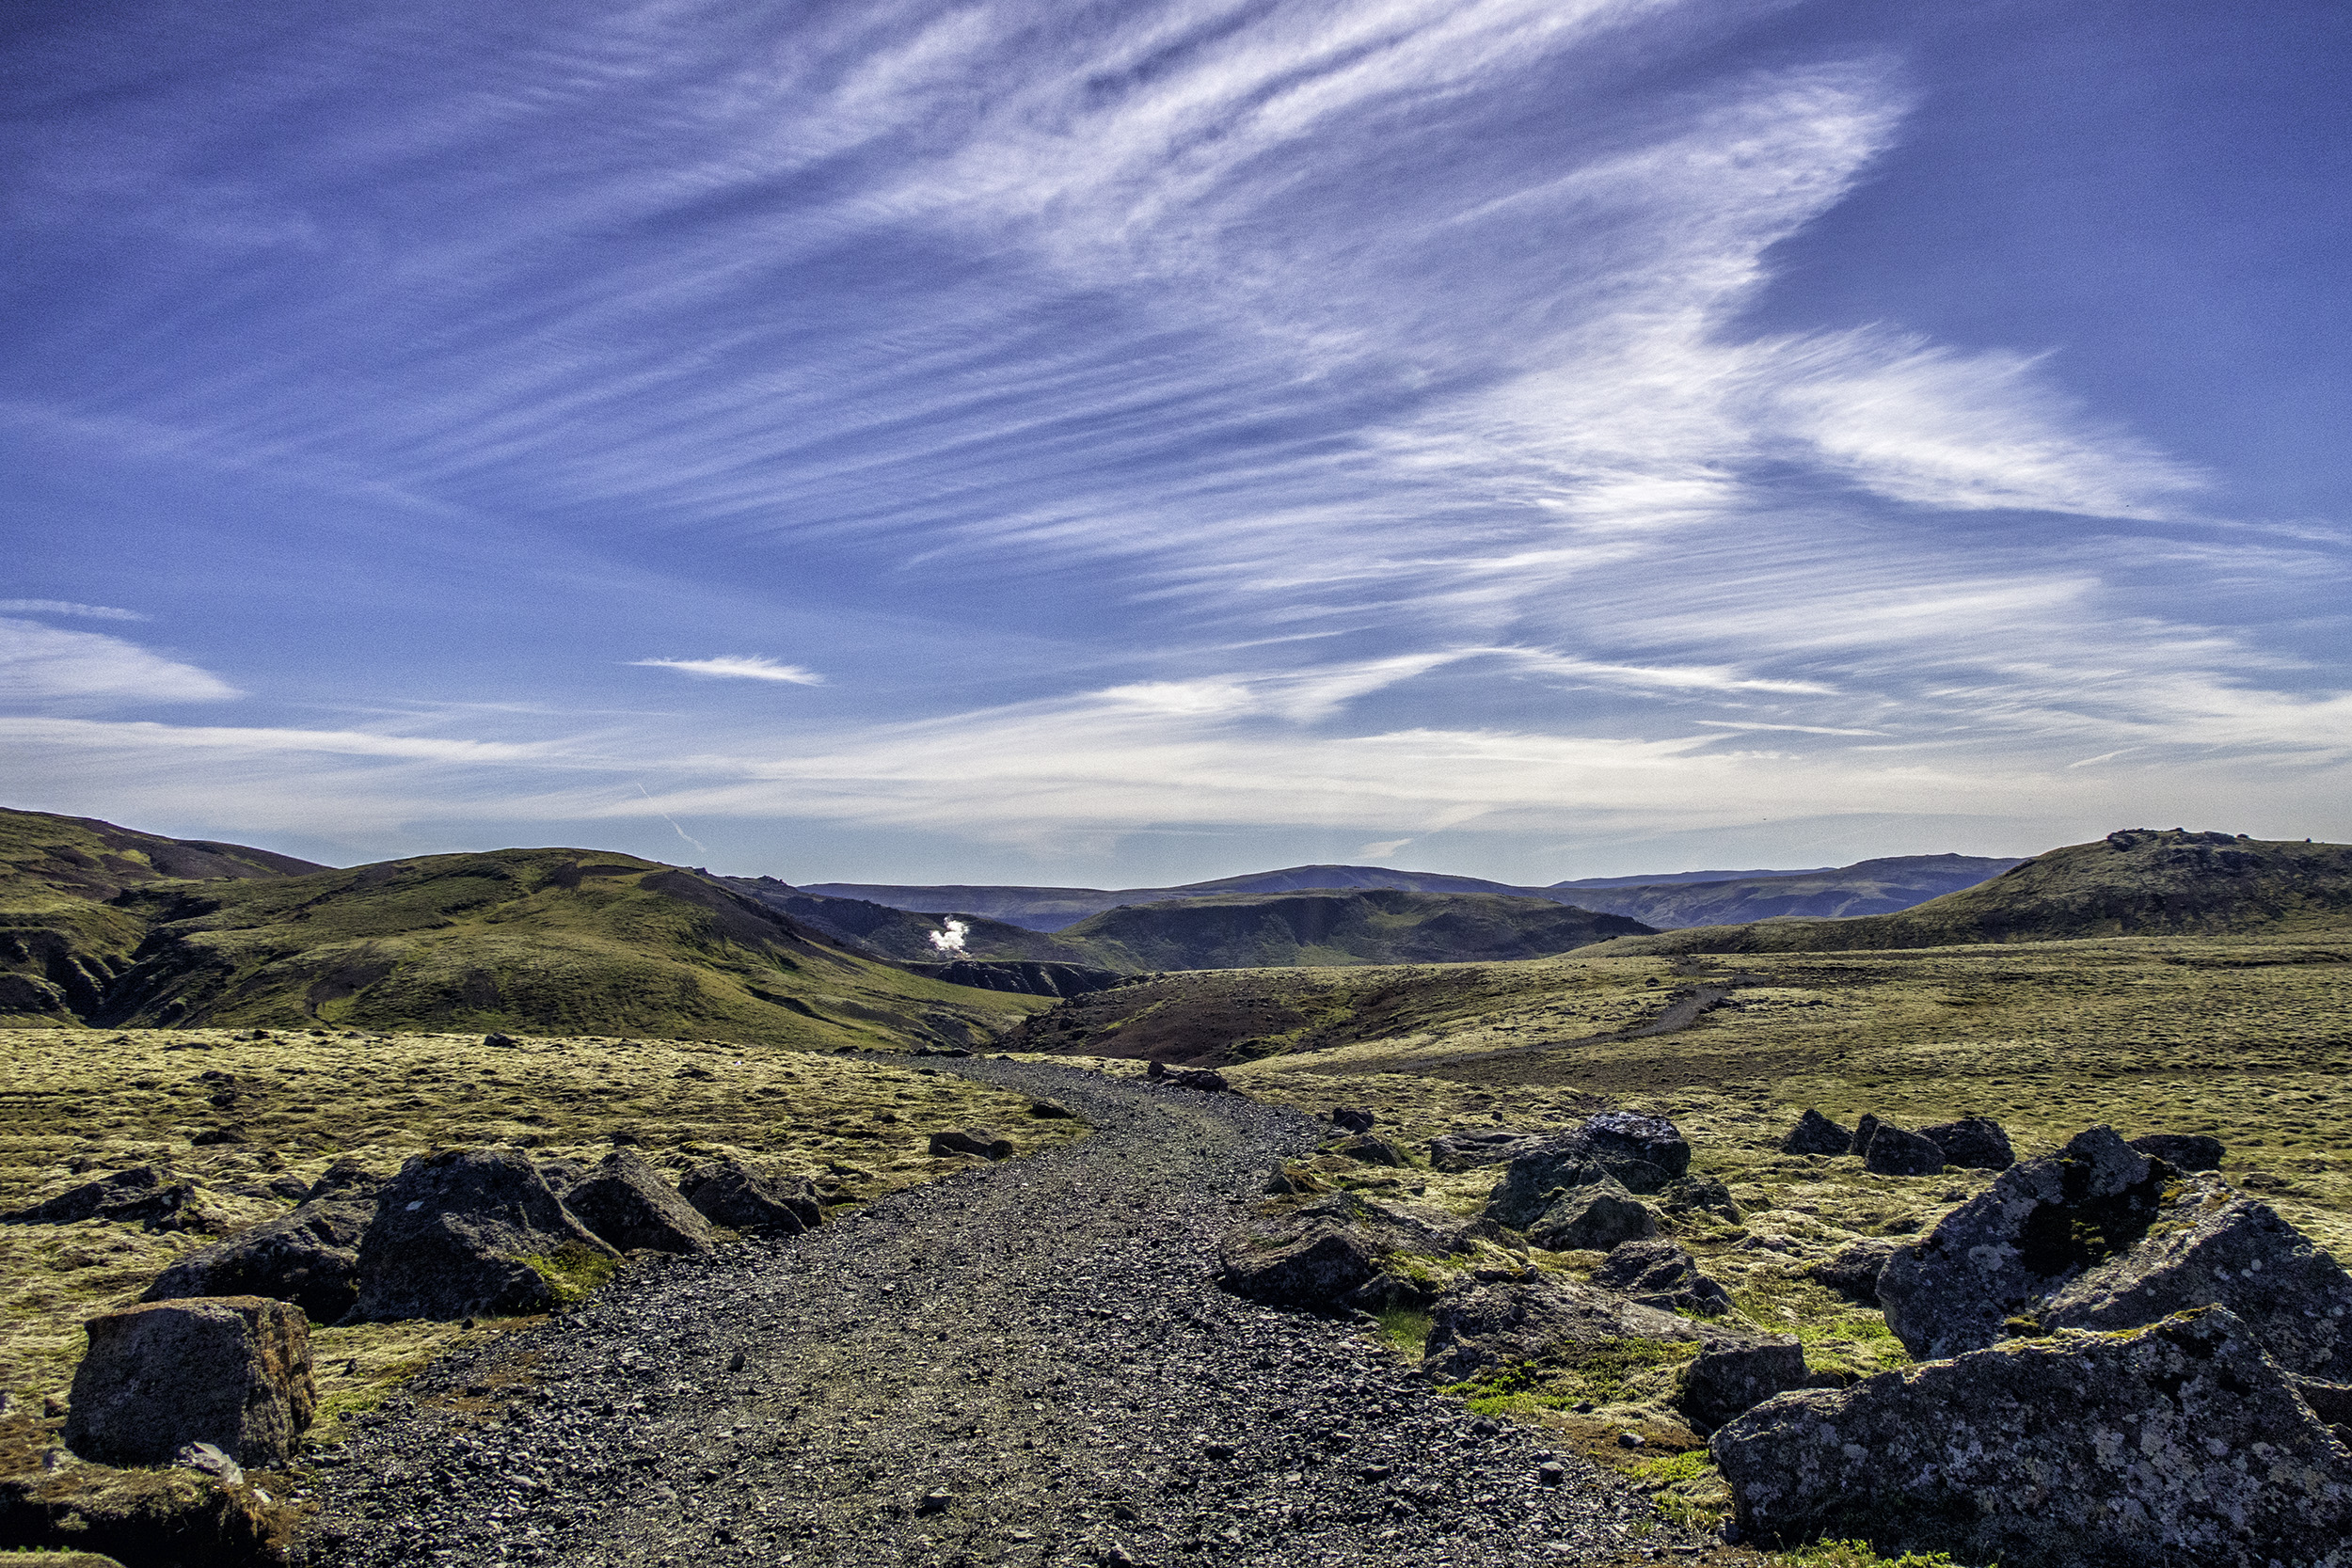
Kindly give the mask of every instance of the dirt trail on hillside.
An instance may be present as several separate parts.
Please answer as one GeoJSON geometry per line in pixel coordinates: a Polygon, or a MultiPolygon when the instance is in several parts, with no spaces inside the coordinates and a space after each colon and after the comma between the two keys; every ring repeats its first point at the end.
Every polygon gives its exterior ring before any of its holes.
{"type": "Polygon", "coordinates": [[[1042,1065],[973,1059],[950,1070],[1064,1102],[1098,1129],[1080,1143],[894,1195],[806,1236],[634,1271],[576,1312],[437,1365],[319,1462],[321,1511],[305,1539],[305,1560],[326,1568],[507,1561],[572,1565],[851,1564],[1505,1564],[1597,1561],[1620,1555],[1651,1515],[1621,1482],[1565,1454],[1561,1483],[1547,1486],[1530,1433],[1470,1417],[1353,1326],[1236,1302],[1212,1284],[1216,1240],[1257,1196],[1271,1166],[1313,1146],[1314,1123],[1272,1107],[1042,1065]]]}

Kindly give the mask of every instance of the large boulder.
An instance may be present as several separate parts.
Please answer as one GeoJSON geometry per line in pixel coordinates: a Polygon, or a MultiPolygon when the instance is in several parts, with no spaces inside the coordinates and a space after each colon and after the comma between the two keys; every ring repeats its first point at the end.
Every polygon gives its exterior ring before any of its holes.
{"type": "Polygon", "coordinates": [[[1355,1133],[1369,1133],[1376,1122],[1376,1114],[1365,1109],[1335,1107],[1327,1112],[1326,1118],[1330,1124],[1343,1132],[1355,1133]]]}
{"type": "Polygon", "coordinates": [[[1814,1109],[1807,1108],[1795,1126],[1784,1138],[1780,1146],[1781,1152],[1796,1155],[1842,1156],[1851,1151],[1854,1139],[1852,1132],[1837,1125],[1814,1109]]]}
{"type": "Polygon", "coordinates": [[[1877,1125],[1863,1154],[1865,1169],[1877,1174],[1914,1176],[1934,1175],[1943,1169],[1946,1162],[1940,1146],[1925,1136],[1883,1122],[1877,1125]]]}
{"type": "Polygon", "coordinates": [[[1865,1238],[1846,1243],[1829,1257],[1814,1262],[1804,1272],[1827,1289],[1854,1302],[1876,1307],[1879,1301],[1879,1282],[1888,1261],[1905,1244],[1891,1241],[1865,1238]]]}
{"type": "Polygon", "coordinates": [[[619,1251],[648,1250],[673,1254],[707,1252],[714,1243],[708,1222],[634,1149],[615,1148],[564,1193],[564,1205],[602,1240],[619,1251]]]}
{"type": "Polygon", "coordinates": [[[85,1457],[119,1465],[166,1463],[189,1444],[212,1444],[242,1465],[275,1466],[285,1462],[316,1411],[308,1323],[301,1310],[288,1303],[251,1295],[138,1305],[94,1318],[86,1324],[88,1349],[74,1375],[65,1437],[69,1449],[85,1457]]]}
{"type": "Polygon", "coordinates": [[[1409,1164],[1408,1159],[1396,1145],[1367,1132],[1346,1137],[1325,1147],[1321,1152],[1358,1163],[1402,1168],[1409,1164]]]}
{"type": "Polygon", "coordinates": [[[142,1225],[152,1230],[193,1228],[195,1188],[189,1183],[172,1180],[167,1173],[152,1167],[139,1167],[110,1173],[40,1203],[0,1215],[0,1224],[66,1224],[94,1218],[142,1225]]]}
{"type": "Polygon", "coordinates": [[[2140,1326],[2179,1311],[2212,1305],[2226,1307],[2255,1335],[2270,1356],[2293,1374],[2341,1382],[2352,1378],[2352,1275],[2264,1203],[2232,1191],[2218,1177],[2204,1173],[2168,1186],[2150,1229],[2135,1244],[2063,1283],[2034,1314],[2042,1327],[2113,1330],[2140,1326]]]}
{"type": "Polygon", "coordinates": [[[367,1321],[515,1315],[548,1310],[563,1298],[553,1276],[582,1263],[615,1259],[618,1254],[563,1207],[521,1149],[497,1148],[449,1151],[410,1159],[382,1192],[376,1214],[360,1240],[356,1320],[367,1321]]]}
{"type": "Polygon", "coordinates": [[[1925,1360],[1988,1347],[2006,1336],[2064,1326],[2126,1329],[2187,1307],[2219,1304],[2239,1316],[2291,1372],[2341,1380],[2352,1371],[2352,1276],[2265,1205],[2234,1194],[2211,1174],[2188,1178],[2132,1148],[2103,1126],[2081,1133],[2058,1154],[2014,1165],[1980,1196],[1949,1213],[1919,1245],[1896,1252],[1880,1277],[1879,1295],[1890,1328],[1913,1355],[1925,1360]]]}
{"type": "Polygon", "coordinates": [[[2208,1135],[2154,1133],[2129,1140],[2130,1147],[2141,1153],[2160,1159],[2183,1171],[2218,1171],[2226,1151],[2221,1140],[2208,1135]]]}
{"type": "Polygon", "coordinates": [[[1718,1179],[1699,1176],[1685,1176],[1669,1182],[1658,1195],[1661,1207],[1665,1214],[1679,1221],[1695,1221],[1702,1213],[1733,1226],[1741,1223],[1744,1216],[1725,1183],[1718,1179]]]}
{"type": "Polygon", "coordinates": [[[1604,1176],[1593,1183],[1563,1190],[1545,1212],[1525,1228],[1533,1244],[1553,1251],[1588,1250],[1609,1251],[1621,1243],[1657,1236],[1659,1229],[1658,1214],[1612,1178],[1604,1176]]]}
{"type": "Polygon", "coordinates": [[[2012,1146],[2004,1129],[1994,1119],[1977,1115],[1950,1122],[1921,1127],[1918,1135],[1938,1147],[1944,1164],[1963,1168],[2005,1170],[2016,1163],[2012,1146]]]}
{"type": "Polygon", "coordinates": [[[1692,1255],[1671,1240],[1629,1241],[1613,1250],[1595,1273],[1594,1283],[1643,1305],[1666,1310],[1719,1314],[1729,1310],[1732,1304],[1728,1291],[1719,1282],[1700,1272],[1692,1255]]]}
{"type": "Polygon", "coordinates": [[[1502,1224],[1523,1229],[1549,1210],[1561,1193],[1609,1179],[1633,1194],[1655,1194],[1687,1172],[1692,1150],[1670,1121],[1630,1113],[1610,1112],[1591,1117],[1575,1129],[1520,1151],[1511,1159],[1503,1180],[1492,1190],[1486,1215],[1502,1224]]]}
{"type": "Polygon", "coordinates": [[[1998,1560],[2006,1568],[2129,1568],[2194,1563],[2200,1568],[2345,1568],[2352,1559],[2352,1461],[2242,1323],[2224,1309],[2206,1308],[2126,1334],[2021,1341],[1873,1377],[1847,1390],[1784,1393],[1732,1421],[1714,1435],[1709,1451],[1732,1494],[1736,1524],[1744,1538],[1769,1544],[1825,1537],[1867,1537],[1880,1551],[1944,1551],[1968,1562],[1998,1560]]]}
{"type": "Polygon", "coordinates": [[[731,1157],[692,1166],[680,1177],[679,1191],[691,1206],[712,1224],[758,1235],[789,1236],[816,1227],[822,1221],[822,1208],[810,1180],[766,1175],[731,1157]]]}
{"type": "Polygon", "coordinates": [[[1573,1361],[1624,1340],[1696,1341],[1708,1335],[1706,1326],[1554,1275],[1532,1274],[1514,1279],[1461,1281],[1438,1295],[1431,1307],[1432,1329],[1425,1343],[1423,1372],[1440,1382],[1461,1382],[1513,1365],[1548,1360],[1573,1361]]]}
{"type": "Polygon", "coordinates": [[[253,1226],[225,1240],[184,1256],[165,1271],[140,1298],[148,1302],[217,1296],[259,1296],[292,1302],[315,1323],[331,1323],[342,1318],[357,1303],[360,1242],[376,1213],[377,1200],[371,1184],[356,1183],[326,1189],[326,1195],[304,1202],[291,1213],[253,1226]]]}
{"type": "Polygon", "coordinates": [[[1772,1336],[1754,1338],[1725,1338],[1706,1345],[1682,1372],[1677,1404],[1696,1431],[1709,1433],[1779,1393],[1806,1387],[1810,1377],[1800,1343],[1794,1338],[1772,1336]]]}
{"type": "Polygon", "coordinates": [[[1229,1231],[1220,1243],[1219,1285],[1233,1294],[1270,1305],[1326,1310],[1345,1307],[1395,1305],[1406,1291],[1383,1287],[1381,1281],[1398,1277],[1383,1267],[1384,1260],[1399,1252],[1438,1255],[1468,1248],[1467,1232],[1398,1208],[1377,1204],[1343,1192],[1303,1206],[1260,1214],[1229,1231]]]}

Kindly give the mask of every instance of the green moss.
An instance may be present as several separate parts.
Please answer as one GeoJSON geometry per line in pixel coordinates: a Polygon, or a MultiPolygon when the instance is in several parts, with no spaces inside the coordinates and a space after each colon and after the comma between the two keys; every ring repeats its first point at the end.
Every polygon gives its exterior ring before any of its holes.
{"type": "Polygon", "coordinates": [[[1398,1307],[1376,1314],[1376,1335],[1400,1350],[1418,1357],[1423,1353],[1434,1322],[1428,1313],[1418,1309],[1398,1307]]]}
{"type": "Polygon", "coordinates": [[[1479,1379],[1448,1386],[1444,1392],[1463,1398],[1474,1413],[1496,1415],[1565,1408],[1587,1402],[1599,1405],[1617,1402],[1629,1393],[1628,1385],[1642,1374],[1685,1362],[1696,1356],[1700,1345],[1694,1340],[1613,1339],[1600,1341],[1542,1363],[1514,1363],[1479,1379]]]}
{"type": "Polygon", "coordinates": [[[1799,1568],[1957,1568],[1949,1554],[1906,1552],[1893,1559],[1878,1555],[1867,1543],[1856,1541],[1825,1541],[1779,1556],[1778,1562],[1799,1568]]]}

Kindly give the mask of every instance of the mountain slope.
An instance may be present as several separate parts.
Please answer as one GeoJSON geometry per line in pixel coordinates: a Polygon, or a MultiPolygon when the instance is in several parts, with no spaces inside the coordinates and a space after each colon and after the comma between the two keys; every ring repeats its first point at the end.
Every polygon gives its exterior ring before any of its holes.
{"type": "Polygon", "coordinates": [[[639,1033],[814,1047],[981,1040],[1040,1004],[932,981],[855,955],[701,875],[623,855],[577,849],[532,849],[424,857],[268,882],[167,883],[121,895],[116,907],[148,920],[151,933],[90,1022],[141,1025],[337,1024],[381,1029],[517,1029],[562,1034],[639,1033]]]}
{"type": "Polygon", "coordinates": [[[2249,839],[2237,834],[2127,829],[2094,843],[2060,847],[2021,863],[1990,880],[1893,913],[1837,920],[1781,920],[1696,927],[1611,942],[1601,951],[1608,956],[1868,950],[2140,935],[2281,934],[2352,927],[2352,846],[2249,839]]]}
{"type": "Polygon", "coordinates": [[[1199,897],[1111,910],[1064,928],[1059,937],[1105,968],[1146,971],[1419,962],[1456,962],[1544,957],[1613,937],[1648,930],[1639,923],[1534,898],[1367,889],[1199,897]]]}
{"type": "Polygon", "coordinates": [[[934,963],[957,959],[1088,962],[1091,959],[1051,934],[955,910],[926,914],[867,900],[813,894],[770,878],[727,877],[713,879],[768,908],[874,956],[899,962],[934,963]],[[955,936],[946,927],[951,919],[962,927],[961,945],[943,947],[933,938],[955,936]]]}
{"type": "MultiPolygon", "coordinates": [[[[1662,929],[1788,917],[1838,917],[1894,912],[1983,881],[2020,863],[2014,858],[1988,858],[1944,854],[1879,859],[1822,871],[1699,881],[1681,879],[1654,883],[1573,890],[1574,900],[1585,908],[1626,915],[1662,929]]],[[[1554,895],[1571,892],[1563,886],[1554,895]]]]}
{"type": "Polygon", "coordinates": [[[1484,893],[1518,896],[1551,896],[1541,890],[1525,889],[1469,877],[1342,865],[1296,866],[1172,887],[1113,889],[988,885],[805,884],[798,891],[829,897],[866,900],[903,910],[933,912],[959,911],[1042,932],[1057,931],[1086,917],[1116,908],[1229,895],[1268,894],[1315,889],[1384,889],[1443,893],[1484,893]]]}
{"type": "Polygon", "coordinates": [[[129,965],[147,927],[138,917],[108,907],[108,901],[129,889],[168,879],[269,879],[317,872],[326,868],[271,851],[213,841],[182,840],[136,832],[100,820],[0,809],[0,1018],[64,1021],[98,1006],[106,987],[129,965]]]}

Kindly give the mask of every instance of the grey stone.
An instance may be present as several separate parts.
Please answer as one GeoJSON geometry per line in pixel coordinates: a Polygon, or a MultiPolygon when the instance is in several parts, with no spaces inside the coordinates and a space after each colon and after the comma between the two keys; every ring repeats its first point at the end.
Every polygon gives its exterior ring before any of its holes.
{"type": "Polygon", "coordinates": [[[752,1233],[777,1236],[794,1235],[816,1227],[822,1221],[822,1209],[812,1183],[805,1180],[779,1178],[755,1171],[736,1159],[730,1158],[691,1167],[680,1179],[679,1191],[692,1208],[711,1223],[752,1233]]]}
{"type": "Polygon", "coordinates": [[[1880,1118],[1873,1114],[1865,1114],[1858,1120],[1855,1132],[1848,1152],[1857,1156],[1866,1155],[1868,1145],[1881,1125],[1880,1118]]]}
{"type": "Polygon", "coordinates": [[[40,1203],[0,1215],[0,1224],[67,1224],[93,1218],[140,1224],[153,1230],[191,1228],[191,1205],[197,1192],[190,1183],[173,1181],[167,1174],[149,1166],[114,1172],[40,1203]]]}
{"type": "Polygon", "coordinates": [[[1710,1432],[1776,1394],[1807,1386],[1808,1374],[1801,1344],[1793,1338],[1773,1338],[1747,1340],[1727,1338],[1709,1344],[1682,1370],[1678,1406],[1699,1433],[1710,1432]]]}
{"type": "Polygon", "coordinates": [[[1865,1238],[1846,1244],[1829,1257],[1812,1264],[1804,1273],[1826,1288],[1850,1300],[1874,1306],[1879,1302],[1879,1281],[1890,1258],[1906,1243],[1865,1238]]]}
{"type": "Polygon", "coordinates": [[[1529,1239],[1536,1245],[1556,1251],[1587,1249],[1606,1251],[1622,1243],[1655,1236],[1660,1228],[1656,1212],[1605,1175],[1593,1184],[1567,1189],[1527,1229],[1529,1239]]]}
{"type": "Polygon", "coordinates": [[[1700,1272],[1692,1257],[1673,1241],[1661,1240],[1629,1241],[1613,1250],[1594,1275],[1594,1282],[1640,1304],[1662,1309],[1718,1314],[1728,1310],[1732,1304],[1728,1291],[1717,1281],[1700,1272]]]}
{"type": "Polygon", "coordinates": [[[88,1349],[74,1376],[64,1440],[77,1455],[116,1465],[166,1464],[190,1444],[210,1444],[241,1465],[272,1466],[284,1463],[316,1410],[308,1323],[299,1309],[285,1302],[246,1295],[145,1304],[101,1315],[87,1323],[88,1349]]]}
{"type": "Polygon", "coordinates": [[[1743,1215],[1726,1185],[1716,1178],[1686,1176],[1669,1182],[1658,1195],[1662,1212],[1671,1218],[1687,1220],[1704,1213],[1735,1226],[1742,1221],[1743,1215]]]}
{"type": "Polygon", "coordinates": [[[1836,1124],[1812,1108],[1807,1108],[1803,1114],[1795,1127],[1784,1137],[1780,1146],[1781,1152],[1797,1155],[1842,1155],[1852,1151],[1854,1133],[1836,1124]]]}
{"type": "MultiPolygon", "coordinates": [[[[1613,1173],[1616,1162],[1635,1162],[1662,1170],[1667,1180],[1686,1175],[1692,1153],[1689,1144],[1672,1123],[1664,1118],[1626,1112],[1604,1112],[1587,1117],[1578,1135],[1613,1173]]],[[[1635,1191],[1654,1190],[1636,1187],[1620,1174],[1618,1179],[1635,1191]]]]}
{"type": "Polygon", "coordinates": [[[1428,1142],[1429,1164],[1439,1171],[1456,1173],[1486,1165],[1506,1164],[1518,1156],[1558,1142],[1558,1132],[1496,1130],[1448,1133],[1428,1142]]]}
{"type": "Polygon", "coordinates": [[[382,1192],[376,1213],[360,1241],[356,1318],[366,1322],[421,1318],[443,1321],[544,1311],[558,1303],[558,1291],[541,1269],[557,1259],[616,1259],[618,1254],[564,1208],[519,1148],[452,1150],[410,1159],[382,1192]]]}
{"type": "Polygon", "coordinates": [[[1508,1280],[1463,1280],[1439,1294],[1430,1308],[1433,1327],[1424,1347],[1423,1371],[1440,1382],[1460,1382],[1512,1365],[1549,1360],[1574,1360],[1622,1340],[1697,1341],[1706,1334],[1703,1326],[1653,1307],[1551,1275],[1537,1274],[1508,1280]]]}
{"type": "Polygon", "coordinates": [[[2352,1560],[2352,1459],[2245,1326],[2224,1308],[2203,1308],[2126,1334],[2020,1341],[1871,1378],[1847,1390],[1784,1393],[1734,1420],[1713,1435],[1709,1451],[1731,1491],[1740,1538],[1768,1544],[1823,1537],[1864,1537],[1881,1551],[1946,1551],[1966,1562],[1998,1560],[2008,1568],[2137,1568],[2178,1564],[2208,1568],[2343,1568],[2352,1560]]]}
{"type": "Polygon", "coordinates": [[[1944,1164],[1955,1167],[1997,1170],[2007,1169],[2016,1162],[2012,1147],[2005,1130],[1994,1119],[1979,1116],[1920,1128],[1918,1135],[1934,1144],[1941,1152],[1944,1164]]]}
{"type": "Polygon", "coordinates": [[[975,1128],[964,1130],[945,1130],[930,1133],[927,1151],[935,1156],[969,1156],[997,1160],[1009,1158],[1015,1150],[1012,1143],[991,1129],[975,1128]]]}
{"type": "Polygon", "coordinates": [[[2130,1147],[2143,1154],[2161,1159],[2182,1171],[2212,1171],[2219,1169],[2226,1153],[2225,1145],[2217,1138],[2206,1135],[2156,1133],[2144,1135],[2129,1140],[2130,1147]]]}
{"type": "Polygon", "coordinates": [[[1388,1141],[1365,1132],[1345,1138],[1328,1146],[1322,1151],[1359,1163],[1393,1167],[1406,1167],[1409,1163],[1403,1151],[1388,1141]]]}
{"type": "Polygon", "coordinates": [[[1565,1133],[1545,1140],[1512,1156],[1503,1180],[1492,1191],[1486,1213],[1500,1223],[1523,1229],[1553,1207],[1558,1193],[1610,1178],[1631,1194],[1656,1194],[1688,1170],[1690,1147],[1668,1120],[1613,1111],[1594,1116],[1565,1133]]]}
{"type": "Polygon", "coordinates": [[[377,1210],[376,1197],[365,1185],[352,1183],[306,1201],[289,1214],[249,1227],[227,1239],[183,1257],[160,1275],[140,1298],[149,1302],[215,1296],[262,1296],[294,1303],[311,1320],[329,1324],[343,1317],[357,1303],[359,1244],[377,1210]]]}
{"type": "Polygon", "coordinates": [[[1348,1132],[1366,1133],[1371,1132],[1376,1121],[1375,1114],[1368,1110],[1334,1107],[1327,1115],[1326,1119],[1335,1127],[1348,1132]]]}
{"type": "Polygon", "coordinates": [[[564,1206],[608,1244],[623,1252],[644,1249],[676,1255],[705,1252],[714,1243],[708,1222],[634,1149],[614,1148],[582,1180],[564,1194],[564,1206]]]}
{"type": "Polygon", "coordinates": [[[1300,1207],[1256,1216],[1228,1232],[1219,1245],[1219,1284],[1231,1293],[1270,1305],[1323,1309],[1343,1307],[1375,1309],[1423,1295],[1405,1282],[1384,1287],[1383,1259],[1399,1252],[1439,1254],[1459,1248],[1463,1232],[1443,1223],[1443,1216],[1422,1217],[1404,1209],[1374,1203],[1355,1194],[1341,1193],[1300,1207]]]}
{"type": "Polygon", "coordinates": [[[1942,1148],[1928,1137],[1882,1122],[1876,1129],[1863,1155],[1866,1169],[1878,1174],[1910,1176],[1932,1175],[1941,1171],[1946,1164],[1942,1148]]]}

